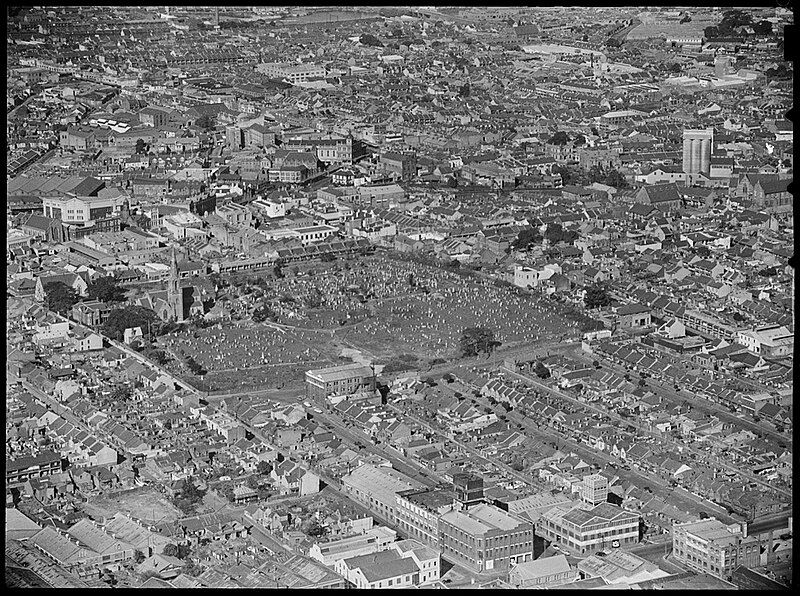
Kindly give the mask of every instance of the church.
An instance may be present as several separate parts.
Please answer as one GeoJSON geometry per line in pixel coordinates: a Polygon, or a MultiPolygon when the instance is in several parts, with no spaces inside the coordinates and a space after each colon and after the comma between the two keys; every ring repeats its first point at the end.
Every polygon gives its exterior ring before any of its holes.
{"type": "Polygon", "coordinates": [[[169,277],[166,290],[150,291],[136,301],[136,304],[153,310],[162,321],[182,322],[195,315],[204,316],[204,306],[201,299],[201,290],[192,286],[181,288],[177,257],[173,247],[169,277]]]}

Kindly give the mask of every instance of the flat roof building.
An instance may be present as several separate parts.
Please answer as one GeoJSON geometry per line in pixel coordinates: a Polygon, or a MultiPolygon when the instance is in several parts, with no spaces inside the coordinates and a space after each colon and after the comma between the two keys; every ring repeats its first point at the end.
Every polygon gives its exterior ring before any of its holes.
{"type": "Polygon", "coordinates": [[[430,489],[400,491],[396,497],[396,517],[399,529],[409,536],[433,548],[439,549],[439,516],[452,508],[455,494],[451,487],[430,489]]]}
{"type": "Polygon", "coordinates": [[[636,543],[639,538],[639,515],[608,503],[602,503],[593,507],[582,503],[575,508],[557,507],[543,515],[537,527],[537,534],[547,540],[573,552],[581,554],[591,553],[612,546],[616,543],[620,545],[636,543]]]}
{"type": "Polygon", "coordinates": [[[362,391],[374,391],[376,386],[374,371],[368,366],[355,363],[344,365],[307,371],[305,376],[306,384],[306,395],[310,397],[325,398],[332,396],[350,395],[362,391]]]}
{"type": "Polygon", "coordinates": [[[359,535],[351,536],[323,543],[316,543],[311,546],[308,553],[310,557],[328,566],[333,566],[340,560],[373,553],[388,549],[397,538],[397,534],[393,529],[383,526],[376,526],[359,535]]]}
{"type": "Polygon", "coordinates": [[[673,556],[681,563],[699,572],[709,574],[728,581],[732,576],[733,570],[739,566],[752,567],[760,567],[760,541],[754,537],[748,537],[739,524],[725,525],[714,517],[699,521],[673,524],[673,556]]]}
{"type": "Polygon", "coordinates": [[[365,463],[358,467],[342,478],[341,483],[343,492],[357,502],[391,523],[397,523],[397,494],[403,491],[423,489],[424,484],[391,468],[365,463]]]}
{"type": "Polygon", "coordinates": [[[559,554],[554,556],[520,563],[510,570],[508,576],[508,583],[515,588],[527,589],[531,588],[546,589],[558,585],[572,583],[578,579],[578,569],[572,568],[564,554],[559,554]]]}
{"type": "Polygon", "coordinates": [[[512,565],[533,559],[533,524],[511,515],[495,506],[482,503],[462,510],[454,509],[440,516],[440,548],[444,557],[479,573],[488,571],[508,569],[512,565]]]}

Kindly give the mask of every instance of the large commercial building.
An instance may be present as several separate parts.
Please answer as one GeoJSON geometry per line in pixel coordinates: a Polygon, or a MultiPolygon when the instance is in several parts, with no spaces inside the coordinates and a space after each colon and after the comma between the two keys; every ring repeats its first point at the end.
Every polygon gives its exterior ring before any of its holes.
{"type": "Polygon", "coordinates": [[[608,503],[602,503],[593,507],[583,504],[573,508],[557,507],[543,515],[537,527],[537,534],[550,542],[577,554],[588,554],[610,547],[636,543],[639,538],[639,515],[608,503]]]}
{"type": "Polygon", "coordinates": [[[683,172],[689,175],[691,180],[692,175],[700,173],[708,176],[710,171],[710,160],[712,151],[713,139],[713,129],[707,129],[703,130],[685,130],[683,134],[683,172]]]}
{"type": "Polygon", "coordinates": [[[364,463],[342,478],[341,482],[342,490],[351,498],[393,525],[397,523],[397,494],[404,491],[423,489],[423,484],[391,468],[364,463]]]}
{"type": "Polygon", "coordinates": [[[342,559],[379,552],[388,549],[396,540],[397,534],[393,529],[383,526],[375,526],[364,533],[346,537],[322,543],[315,543],[309,548],[308,556],[327,566],[332,566],[342,559]]]}
{"type": "Polygon", "coordinates": [[[439,553],[413,540],[403,540],[392,544],[390,548],[384,551],[340,560],[335,565],[335,570],[351,584],[360,589],[400,588],[417,586],[439,579],[440,572],[439,553]]]}
{"type": "Polygon", "coordinates": [[[713,517],[699,521],[673,524],[673,556],[681,563],[702,573],[706,573],[726,580],[730,578],[734,569],[740,566],[757,568],[760,564],[760,543],[756,538],[747,536],[739,524],[726,525],[713,517]]]}
{"type": "Polygon", "coordinates": [[[534,527],[532,523],[521,520],[492,505],[482,503],[467,508],[454,509],[440,516],[439,524],[441,553],[443,557],[478,573],[505,570],[516,564],[533,560],[533,549],[534,527]]]}
{"type": "Polygon", "coordinates": [[[737,331],[737,342],[743,345],[750,351],[765,357],[778,357],[791,356],[793,353],[793,348],[794,334],[787,327],[780,325],[772,325],[748,330],[741,330],[737,331]]]}
{"type": "Polygon", "coordinates": [[[322,398],[354,394],[360,391],[374,391],[376,386],[374,371],[368,366],[354,363],[346,365],[331,367],[323,369],[310,370],[306,372],[306,393],[308,397],[322,398]]]}
{"type": "Polygon", "coordinates": [[[578,570],[571,567],[565,555],[560,554],[553,556],[525,562],[514,566],[508,574],[508,583],[515,588],[528,589],[532,588],[545,589],[577,581],[579,577],[578,570]]]}
{"type": "Polygon", "coordinates": [[[403,180],[408,180],[416,175],[416,156],[411,153],[402,154],[394,152],[386,152],[380,156],[380,162],[386,172],[391,175],[403,180]]]}
{"type": "Polygon", "coordinates": [[[433,548],[439,549],[439,519],[440,515],[452,509],[455,494],[451,487],[443,488],[401,491],[396,495],[396,517],[399,530],[411,537],[433,548]]]}
{"type": "Polygon", "coordinates": [[[293,84],[316,80],[325,78],[325,67],[314,64],[291,64],[266,63],[257,65],[256,70],[274,79],[284,80],[293,84]]]}
{"type": "Polygon", "coordinates": [[[43,214],[47,217],[58,219],[67,224],[79,224],[89,226],[95,221],[119,214],[125,199],[125,195],[114,195],[106,197],[88,196],[43,197],[43,214]]]}
{"type": "Polygon", "coordinates": [[[326,74],[325,67],[313,64],[291,64],[269,63],[264,63],[257,66],[256,70],[272,78],[283,80],[293,84],[311,81],[325,78],[326,74]]]}

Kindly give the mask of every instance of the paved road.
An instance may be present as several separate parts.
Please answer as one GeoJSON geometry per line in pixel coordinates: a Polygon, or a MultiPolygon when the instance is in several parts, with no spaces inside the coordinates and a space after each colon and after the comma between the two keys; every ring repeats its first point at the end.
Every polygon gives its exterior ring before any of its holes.
{"type": "MultiPolygon", "coordinates": [[[[669,436],[651,430],[635,420],[623,418],[614,412],[587,402],[583,402],[561,391],[552,388],[545,384],[533,379],[528,376],[505,369],[504,372],[524,382],[565,400],[582,409],[590,410],[621,425],[632,425],[641,433],[654,438],[658,442],[671,444],[696,455],[702,460],[708,459],[708,453],[682,441],[676,440],[669,436]]],[[[791,498],[792,492],[777,487],[747,471],[715,458],[714,463],[721,468],[734,472],[749,481],[760,485],[791,498]]]]}
{"type": "MultiPolygon", "coordinates": [[[[689,505],[688,510],[693,510],[700,506],[704,510],[711,510],[715,516],[726,523],[733,523],[733,519],[725,513],[724,509],[709,501],[683,490],[678,490],[670,486],[661,478],[644,470],[624,469],[617,468],[617,475],[623,478],[632,479],[636,485],[652,485],[653,493],[671,502],[678,500],[689,505]]],[[[557,445],[567,445],[574,451],[589,461],[602,461],[618,466],[618,460],[609,454],[578,442],[557,432],[526,417],[514,409],[508,415],[509,419],[522,424],[529,436],[538,436],[557,445]]],[[[560,398],[571,400],[581,406],[587,405],[540,383],[516,373],[511,373],[524,381],[555,394],[560,398]]],[[[479,402],[486,402],[480,397],[479,402]]]]}
{"type": "Polygon", "coordinates": [[[374,445],[366,434],[347,427],[343,420],[335,414],[329,412],[323,415],[314,413],[314,419],[335,430],[339,438],[347,438],[352,444],[359,443],[364,445],[366,450],[372,452],[389,460],[395,469],[431,487],[441,483],[445,483],[444,479],[432,471],[410,458],[405,458],[402,454],[383,444],[374,445]]]}
{"type": "MultiPolygon", "coordinates": [[[[715,414],[720,420],[754,432],[765,434],[782,444],[791,443],[791,438],[785,433],[780,433],[776,430],[735,415],[726,407],[684,389],[675,392],[673,384],[667,383],[649,376],[647,380],[647,388],[672,403],[679,404],[688,401],[695,407],[701,411],[715,414]]],[[[590,365],[593,360],[599,360],[605,368],[611,369],[621,375],[628,374],[635,374],[623,366],[604,358],[599,354],[590,356],[576,350],[571,356],[578,358],[590,365]]]]}
{"type": "Polygon", "coordinates": [[[529,486],[534,486],[539,487],[540,483],[534,480],[531,476],[515,471],[511,467],[495,458],[484,455],[477,450],[455,439],[446,433],[428,424],[428,423],[392,404],[386,404],[390,408],[409,419],[413,421],[430,432],[443,438],[458,446],[464,451],[472,455],[479,460],[489,463],[503,470],[518,480],[529,486]]]}

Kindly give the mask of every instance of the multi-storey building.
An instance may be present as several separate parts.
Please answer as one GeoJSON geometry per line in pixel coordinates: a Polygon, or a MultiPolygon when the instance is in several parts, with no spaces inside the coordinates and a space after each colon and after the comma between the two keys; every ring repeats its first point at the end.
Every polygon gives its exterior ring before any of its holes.
{"type": "Polygon", "coordinates": [[[600,474],[591,474],[583,477],[581,485],[581,500],[592,505],[598,505],[607,502],[608,498],[608,479],[600,474]]]}
{"type": "Polygon", "coordinates": [[[54,452],[48,451],[35,456],[27,456],[14,459],[6,459],[6,483],[9,485],[35,478],[41,478],[61,472],[61,458],[60,454],[54,452]]]}
{"type": "Polygon", "coordinates": [[[492,505],[481,503],[475,506],[454,509],[440,516],[439,525],[439,540],[442,556],[475,572],[497,571],[507,569],[512,565],[533,560],[533,550],[534,527],[532,523],[521,520],[492,505]]]}
{"type": "Polygon", "coordinates": [[[760,543],[755,537],[748,537],[739,524],[726,525],[714,518],[699,521],[673,524],[673,556],[681,563],[702,573],[706,573],[724,579],[730,579],[733,570],[740,566],[749,567],[756,567],[760,565],[760,543]]]}
{"type": "Polygon", "coordinates": [[[358,467],[342,478],[341,482],[342,490],[349,497],[367,508],[392,524],[397,523],[397,494],[404,491],[419,490],[424,487],[421,483],[393,469],[376,466],[365,463],[358,467]]]}
{"type": "Polygon", "coordinates": [[[48,197],[43,198],[43,214],[48,217],[59,219],[66,224],[80,224],[84,226],[90,226],[93,222],[119,214],[126,195],[115,195],[110,197],[84,196],[48,197]]]}
{"type": "Polygon", "coordinates": [[[416,175],[416,158],[414,154],[403,154],[392,152],[388,152],[380,155],[380,162],[385,171],[389,174],[393,175],[402,180],[409,180],[416,175]]]}
{"type": "Polygon", "coordinates": [[[583,504],[573,508],[556,507],[542,516],[537,528],[537,534],[549,541],[578,554],[592,553],[605,548],[635,543],[639,538],[639,515],[608,503],[602,503],[593,507],[583,504]]]}
{"type": "Polygon", "coordinates": [[[741,330],[737,331],[736,338],[737,342],[743,345],[750,351],[766,357],[781,357],[793,354],[793,346],[794,334],[787,327],[780,325],[772,325],[749,330],[741,330]]]}
{"type": "Polygon", "coordinates": [[[363,390],[374,391],[376,386],[374,372],[370,367],[355,363],[346,365],[331,367],[323,369],[310,370],[306,372],[306,396],[324,398],[331,396],[349,395],[363,390]]]}
{"type": "Polygon", "coordinates": [[[272,78],[284,80],[294,84],[325,78],[326,74],[325,67],[313,64],[293,64],[265,63],[257,66],[258,71],[272,78]]]}
{"type": "Polygon", "coordinates": [[[396,495],[396,512],[399,529],[407,535],[433,548],[439,548],[439,516],[452,508],[455,495],[454,491],[449,488],[443,488],[401,491],[396,495]]]}
{"type": "Polygon", "coordinates": [[[690,176],[702,173],[709,176],[711,155],[713,143],[713,129],[706,130],[685,130],[683,134],[683,171],[690,176]]]}

